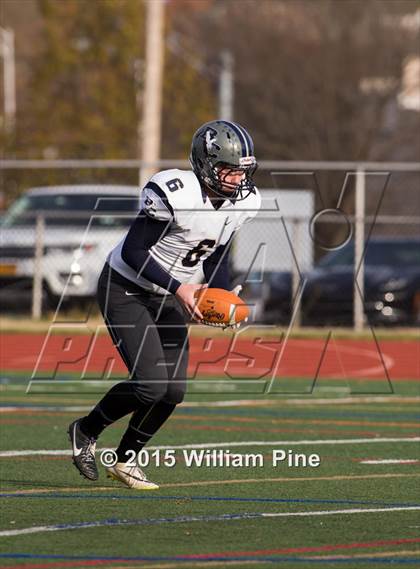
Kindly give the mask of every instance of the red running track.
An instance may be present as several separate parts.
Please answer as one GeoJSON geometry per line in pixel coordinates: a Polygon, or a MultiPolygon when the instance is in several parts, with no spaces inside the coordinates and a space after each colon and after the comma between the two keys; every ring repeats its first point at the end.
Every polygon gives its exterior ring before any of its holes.
{"type": "MultiPolygon", "coordinates": [[[[243,378],[300,377],[312,379],[318,374],[318,378],[354,378],[390,381],[402,379],[420,380],[420,341],[382,341],[377,345],[374,340],[337,340],[332,337],[327,343],[327,333],[324,339],[292,339],[284,343],[281,338],[265,338],[243,339],[238,336],[232,339],[191,337],[189,376],[213,376],[237,379],[243,378]]],[[[95,372],[98,378],[106,378],[111,371],[125,373],[125,367],[109,337],[93,333],[89,335],[2,334],[0,338],[1,366],[4,371],[25,371],[39,379],[76,371],[81,374],[95,372]]]]}

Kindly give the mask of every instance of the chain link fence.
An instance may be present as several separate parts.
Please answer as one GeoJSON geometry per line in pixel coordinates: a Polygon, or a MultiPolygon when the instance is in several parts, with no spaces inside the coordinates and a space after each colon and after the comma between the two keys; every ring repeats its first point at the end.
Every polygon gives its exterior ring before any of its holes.
{"type": "Polygon", "coordinates": [[[363,220],[365,239],[362,256],[364,277],[362,290],[355,286],[356,276],[362,269],[361,263],[356,263],[354,234],[355,216],[338,219],[333,215],[325,215],[321,223],[337,226],[344,239],[326,249],[325,243],[320,245],[313,236],[313,217],[280,217],[277,224],[262,218],[243,228],[237,240],[233,255],[237,282],[245,283],[244,296],[254,308],[254,321],[287,326],[354,326],[354,297],[359,295],[363,311],[363,326],[373,325],[392,326],[415,326],[420,324],[420,216],[366,216],[363,220]],[[250,270],[244,272],[244,260],[250,263],[250,270]]]}
{"type": "MultiPolygon", "coordinates": [[[[335,325],[348,326],[387,325],[416,326],[420,320],[420,202],[416,210],[416,199],[408,203],[400,198],[420,186],[420,165],[405,165],[388,176],[386,189],[383,182],[388,174],[381,170],[372,187],[366,188],[367,165],[333,164],[293,164],[287,163],[288,173],[308,174],[308,167],[324,169],[352,167],[352,173],[361,172],[361,197],[358,204],[354,195],[344,204],[341,191],[332,207],[321,206],[315,189],[298,187],[262,188],[263,207],[253,222],[244,226],[236,237],[231,257],[233,281],[244,284],[243,296],[253,307],[253,322],[293,326],[335,325]]],[[[87,202],[81,193],[76,198],[78,207],[70,206],[62,196],[61,203],[45,203],[28,213],[18,202],[3,216],[0,258],[1,312],[29,312],[38,319],[45,311],[91,304],[95,294],[97,278],[108,253],[124,235],[138,208],[138,186],[115,186],[104,196],[103,185],[97,184],[87,202]]],[[[116,160],[114,166],[132,168],[139,164],[122,165],[116,160]]],[[[263,169],[275,168],[275,163],[267,163],[263,169]]],[[[5,160],[0,166],[10,168],[5,160]]]]}

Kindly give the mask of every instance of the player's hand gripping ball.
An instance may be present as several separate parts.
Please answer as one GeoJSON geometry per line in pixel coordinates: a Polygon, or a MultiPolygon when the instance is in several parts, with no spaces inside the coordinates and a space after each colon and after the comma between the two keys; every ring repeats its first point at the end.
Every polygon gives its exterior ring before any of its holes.
{"type": "Polygon", "coordinates": [[[233,292],[217,288],[208,288],[203,290],[199,290],[194,294],[198,301],[198,307],[203,316],[202,324],[224,328],[230,327],[234,328],[242,322],[247,320],[249,315],[249,307],[233,292]]]}

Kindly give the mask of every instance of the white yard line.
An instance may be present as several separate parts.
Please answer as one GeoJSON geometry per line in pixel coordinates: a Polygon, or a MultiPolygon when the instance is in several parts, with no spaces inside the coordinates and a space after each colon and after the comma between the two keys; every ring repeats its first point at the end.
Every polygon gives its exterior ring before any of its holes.
{"type": "Polygon", "coordinates": [[[375,513],[379,513],[401,511],[411,511],[420,510],[420,506],[413,506],[409,507],[367,508],[294,512],[260,513],[227,514],[204,516],[182,516],[171,518],[160,518],[125,520],[101,520],[89,522],[69,523],[56,524],[52,525],[36,526],[18,529],[0,531],[0,537],[21,536],[19,535],[78,529],[88,529],[94,527],[102,527],[136,525],[155,525],[165,523],[169,524],[174,523],[211,522],[238,521],[236,520],[288,517],[305,517],[375,513]]]}
{"type": "Polygon", "coordinates": [[[74,412],[82,412],[91,410],[93,406],[56,406],[52,405],[40,406],[15,406],[11,407],[7,406],[3,407],[0,407],[0,413],[12,413],[30,411],[41,411],[74,412]]]}
{"type": "MultiPolygon", "coordinates": [[[[388,443],[409,443],[420,442],[420,437],[413,437],[397,438],[385,437],[383,438],[345,439],[298,440],[262,441],[241,441],[198,443],[193,444],[175,445],[148,446],[148,450],[187,449],[201,449],[249,447],[267,446],[272,447],[283,447],[288,446],[311,445],[315,446],[320,445],[355,444],[388,443]]],[[[40,450],[16,450],[0,451],[0,457],[34,456],[37,455],[71,455],[71,449],[54,450],[42,449],[40,450]]],[[[99,448],[96,452],[101,452],[105,448],[99,448]]]]}
{"type": "MultiPolygon", "coordinates": [[[[363,396],[331,398],[319,398],[311,394],[301,398],[286,398],[288,393],[280,394],[277,393],[275,398],[269,399],[259,399],[255,400],[251,399],[230,400],[203,402],[185,402],[180,405],[180,408],[239,407],[297,405],[335,405],[368,403],[387,403],[391,404],[400,403],[420,403],[420,396],[400,396],[388,395],[382,396],[363,396]]],[[[22,411],[66,411],[83,412],[91,409],[93,405],[80,406],[50,405],[28,405],[16,406],[0,406],[0,413],[12,413],[22,411]]],[[[328,392],[334,389],[318,388],[318,391],[328,392]]]]}
{"type": "Polygon", "coordinates": [[[336,515],[366,513],[377,513],[389,511],[397,511],[420,510],[420,506],[412,506],[408,507],[401,507],[379,508],[372,508],[366,509],[360,508],[354,509],[332,510],[327,510],[307,512],[291,512],[269,513],[265,513],[261,514],[263,518],[280,517],[309,516],[336,515]]]}

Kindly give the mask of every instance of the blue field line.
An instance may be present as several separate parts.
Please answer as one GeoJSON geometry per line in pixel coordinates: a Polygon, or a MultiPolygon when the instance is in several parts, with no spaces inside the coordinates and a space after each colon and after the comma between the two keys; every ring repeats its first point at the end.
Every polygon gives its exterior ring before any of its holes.
{"type": "Polygon", "coordinates": [[[358,562],[380,564],[420,564],[420,558],[398,557],[373,557],[353,558],[331,557],[322,558],[273,556],[222,556],[211,556],[204,558],[197,558],[185,556],[101,556],[98,555],[77,556],[50,554],[10,553],[12,554],[0,554],[0,559],[39,559],[97,561],[160,561],[177,563],[181,561],[195,563],[200,562],[213,562],[218,561],[231,562],[246,561],[280,563],[316,563],[320,564],[331,563],[350,563],[354,564],[358,562]]]}
{"type": "MultiPolygon", "coordinates": [[[[224,408],[181,408],[177,410],[177,415],[186,414],[198,414],[209,415],[235,415],[248,416],[252,417],[256,415],[278,418],[337,418],[359,418],[366,419],[370,418],[390,420],[390,414],[386,413],[370,411],[348,411],[344,409],[334,410],[325,410],[319,409],[315,410],[311,410],[300,407],[294,410],[282,407],[281,410],[270,408],[261,408],[251,409],[242,407],[233,409],[224,408]]],[[[420,413],[392,413],[391,418],[410,419],[420,420],[420,413]]],[[[334,405],[333,401],[330,405],[334,405]]]]}
{"type": "Polygon", "coordinates": [[[397,507],[420,507],[420,503],[389,502],[362,500],[307,499],[299,498],[292,499],[239,497],[229,496],[224,497],[202,496],[190,496],[186,495],[174,496],[167,495],[159,496],[106,494],[94,495],[55,492],[45,493],[36,493],[28,494],[23,492],[21,493],[0,493],[0,498],[30,498],[69,499],[110,499],[133,500],[174,500],[197,501],[202,501],[258,503],[323,504],[336,504],[382,506],[397,507]]]}

